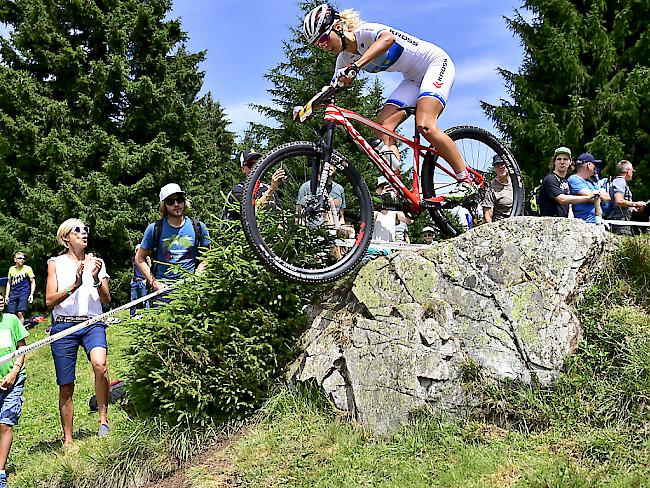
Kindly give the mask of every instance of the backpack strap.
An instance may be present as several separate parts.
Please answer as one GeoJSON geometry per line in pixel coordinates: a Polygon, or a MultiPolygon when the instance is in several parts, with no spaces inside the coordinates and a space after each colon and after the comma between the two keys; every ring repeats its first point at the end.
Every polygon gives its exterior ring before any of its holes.
{"type": "Polygon", "coordinates": [[[162,234],[163,222],[162,218],[155,222],[154,226],[153,235],[153,246],[150,252],[150,254],[152,261],[151,269],[151,273],[155,278],[155,273],[158,265],[157,260],[157,253],[159,246],[160,239],[162,234]]]}
{"type": "Polygon", "coordinates": [[[199,249],[202,238],[202,231],[201,224],[200,220],[195,218],[191,218],[191,220],[195,235],[193,250],[192,251],[195,257],[195,266],[198,266],[199,249]]]}

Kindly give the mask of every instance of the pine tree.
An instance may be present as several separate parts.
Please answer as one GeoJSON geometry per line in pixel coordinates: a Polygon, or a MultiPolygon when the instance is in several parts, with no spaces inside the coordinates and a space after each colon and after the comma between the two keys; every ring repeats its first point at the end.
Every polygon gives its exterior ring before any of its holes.
{"type": "Polygon", "coordinates": [[[605,174],[612,174],[614,166],[620,159],[630,159],[638,170],[632,184],[637,197],[648,198],[650,194],[650,180],[644,176],[650,168],[650,112],[646,103],[650,96],[650,46],[647,27],[650,20],[650,3],[631,0],[526,0],[523,7],[533,13],[533,20],[529,23],[519,11],[508,23],[511,30],[521,38],[525,52],[524,61],[518,72],[501,70],[513,102],[502,101],[501,106],[482,105],[500,130],[511,139],[512,147],[523,170],[536,181],[543,176],[554,147],[569,146],[577,154],[588,150],[607,163],[605,174]]]}
{"type": "Polygon", "coordinates": [[[0,21],[10,26],[8,38],[0,39],[0,187],[5,201],[0,213],[0,261],[5,262],[18,247],[28,252],[34,269],[44,277],[45,258],[58,250],[55,235],[58,225],[67,218],[79,216],[91,226],[90,248],[108,260],[109,271],[127,265],[147,223],[157,217],[157,193],[161,185],[173,181],[186,187],[190,196],[210,204],[206,187],[214,183],[198,176],[212,173],[220,158],[230,154],[234,136],[226,131],[222,109],[209,98],[196,101],[203,77],[198,67],[205,53],[190,53],[183,46],[187,38],[178,20],[167,20],[171,0],[61,0],[1,0],[0,21]]]}

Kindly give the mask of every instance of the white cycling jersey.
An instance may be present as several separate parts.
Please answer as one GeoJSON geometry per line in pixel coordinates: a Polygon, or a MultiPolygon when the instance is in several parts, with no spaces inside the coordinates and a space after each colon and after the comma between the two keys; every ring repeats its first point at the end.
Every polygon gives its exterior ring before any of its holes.
{"type": "Polygon", "coordinates": [[[375,73],[383,71],[403,73],[404,80],[391,94],[386,103],[402,106],[409,105],[415,105],[420,97],[433,97],[439,100],[444,107],[453,84],[455,73],[455,67],[448,54],[440,47],[383,24],[364,22],[354,32],[358,53],[343,51],[337,56],[335,78],[339,70],[358,60],[379,37],[383,32],[388,31],[395,37],[395,42],[387,52],[368,63],[363,69],[368,72],[375,73]]]}

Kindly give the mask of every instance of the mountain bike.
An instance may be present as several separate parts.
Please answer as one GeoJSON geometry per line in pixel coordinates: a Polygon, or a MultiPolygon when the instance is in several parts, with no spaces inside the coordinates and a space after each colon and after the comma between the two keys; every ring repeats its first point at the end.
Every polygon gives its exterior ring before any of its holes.
{"type": "MultiPolygon", "coordinates": [[[[323,283],[336,279],[354,268],[364,257],[372,239],[374,211],[389,211],[385,207],[376,209],[367,184],[350,160],[334,149],[334,131],[337,126],[342,128],[391,185],[395,196],[392,211],[401,210],[414,217],[427,210],[440,230],[451,237],[462,232],[458,219],[453,213],[456,204],[445,199],[445,193],[456,184],[454,171],[433,147],[421,145],[417,129],[411,139],[383,128],[377,123],[334,103],[339,86],[329,85],[324,87],[304,106],[295,108],[294,118],[304,122],[311,117],[316,109],[325,107],[324,123],[316,140],[290,142],[277,147],[266,154],[254,165],[246,179],[242,203],[242,226],[248,240],[255,252],[270,269],[294,281],[305,283],[323,283]],[[398,172],[393,171],[390,165],[354,127],[354,122],[391,136],[412,150],[412,188],[407,188],[398,172]],[[275,193],[275,206],[263,205],[262,191],[280,168],[284,171],[284,177],[275,193]]],[[[479,191],[477,195],[460,203],[476,217],[482,214],[481,202],[493,173],[492,157],[499,154],[507,166],[513,189],[513,204],[510,216],[522,215],[524,199],[524,186],[520,170],[511,152],[495,137],[481,128],[470,126],[457,126],[446,131],[457,146],[479,191]]],[[[416,107],[403,107],[407,114],[413,115],[416,107]]]]}

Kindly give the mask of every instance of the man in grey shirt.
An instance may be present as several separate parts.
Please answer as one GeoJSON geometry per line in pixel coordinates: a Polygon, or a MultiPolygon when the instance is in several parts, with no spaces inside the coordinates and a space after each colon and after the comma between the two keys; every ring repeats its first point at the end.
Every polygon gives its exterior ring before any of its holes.
{"type": "MultiPolygon", "coordinates": [[[[626,160],[621,160],[616,167],[616,176],[611,183],[609,192],[612,199],[609,211],[607,215],[607,220],[630,220],[633,211],[642,210],[646,207],[646,202],[640,201],[633,201],[631,191],[628,184],[631,180],[635,171],[632,164],[626,160]]],[[[622,235],[632,235],[632,230],[631,226],[619,225],[611,225],[611,232],[622,235]]]]}
{"type": "Polygon", "coordinates": [[[493,157],[493,166],[496,173],[496,177],[492,179],[486,193],[485,199],[482,203],[483,211],[483,220],[487,223],[504,219],[509,217],[511,213],[513,202],[513,189],[507,166],[503,160],[498,154],[493,157]]]}

